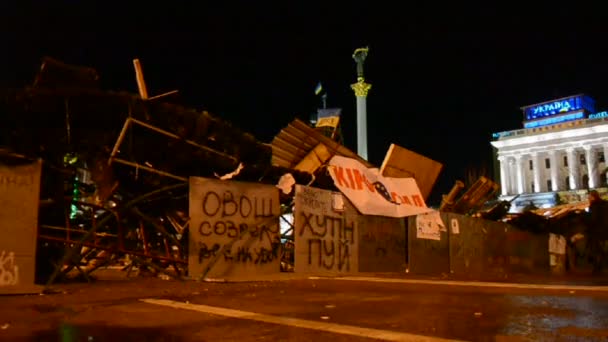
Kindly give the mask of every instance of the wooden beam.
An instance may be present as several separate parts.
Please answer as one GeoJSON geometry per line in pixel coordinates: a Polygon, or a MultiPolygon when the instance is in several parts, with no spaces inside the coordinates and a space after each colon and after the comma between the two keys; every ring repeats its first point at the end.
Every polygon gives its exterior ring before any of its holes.
{"type": "Polygon", "coordinates": [[[144,79],[143,72],[139,59],[134,59],[133,62],[135,70],[136,75],[136,79],[139,91],[140,97],[145,100],[149,99],[148,98],[148,94],[146,85],[144,79]]]}

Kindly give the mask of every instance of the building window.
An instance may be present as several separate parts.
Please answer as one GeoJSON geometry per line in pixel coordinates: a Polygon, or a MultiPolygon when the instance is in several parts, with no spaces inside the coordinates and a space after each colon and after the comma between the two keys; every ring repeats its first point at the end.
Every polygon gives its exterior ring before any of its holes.
{"type": "Polygon", "coordinates": [[[563,161],[564,159],[564,166],[567,167],[568,165],[568,160],[567,156],[564,156],[563,161]]]}
{"type": "Polygon", "coordinates": [[[533,161],[531,160],[529,160],[529,170],[533,170],[533,161]]]}
{"type": "Polygon", "coordinates": [[[584,174],[582,180],[582,184],[584,188],[588,188],[589,186],[589,176],[586,174],[584,174]]]}
{"type": "Polygon", "coordinates": [[[546,158],[545,161],[545,165],[547,169],[550,168],[550,159],[546,158]]]}
{"type": "Polygon", "coordinates": [[[582,154],[580,156],[580,163],[581,165],[585,165],[586,161],[585,156],[586,155],[582,154]]]}
{"type": "Polygon", "coordinates": [[[605,162],[605,158],[603,150],[602,152],[598,152],[598,161],[601,162],[605,162]]]}
{"type": "Polygon", "coordinates": [[[552,184],[551,180],[547,180],[547,191],[552,191],[552,184]]]}
{"type": "Polygon", "coordinates": [[[605,173],[602,173],[600,176],[600,183],[602,186],[606,186],[608,185],[607,182],[607,178],[605,173]]]}
{"type": "Polygon", "coordinates": [[[531,187],[531,192],[534,192],[534,182],[532,182],[530,183],[531,187]]]}
{"type": "Polygon", "coordinates": [[[570,189],[570,184],[569,179],[570,179],[568,175],[565,179],[565,183],[566,189],[570,189]]]}

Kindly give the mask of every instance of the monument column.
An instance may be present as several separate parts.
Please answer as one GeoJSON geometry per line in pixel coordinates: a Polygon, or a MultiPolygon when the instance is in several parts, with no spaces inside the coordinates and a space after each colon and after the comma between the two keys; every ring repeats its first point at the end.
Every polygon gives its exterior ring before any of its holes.
{"type": "Polygon", "coordinates": [[[352,58],[357,62],[357,83],[352,84],[351,87],[355,93],[356,98],[357,116],[357,153],[366,160],[368,159],[367,146],[367,134],[366,111],[366,100],[368,93],[371,88],[371,84],[366,83],[363,72],[363,65],[368,53],[368,48],[359,48],[354,51],[352,58]]]}

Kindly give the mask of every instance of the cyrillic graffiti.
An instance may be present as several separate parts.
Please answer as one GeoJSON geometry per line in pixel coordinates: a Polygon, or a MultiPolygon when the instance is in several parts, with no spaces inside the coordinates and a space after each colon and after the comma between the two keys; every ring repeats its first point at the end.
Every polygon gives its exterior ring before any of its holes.
{"type": "Polygon", "coordinates": [[[224,218],[233,218],[240,221],[252,217],[259,220],[260,219],[273,217],[272,208],[272,199],[268,198],[255,198],[251,199],[245,195],[241,195],[236,198],[231,191],[225,191],[221,196],[213,191],[209,191],[204,195],[202,203],[202,210],[208,219],[201,222],[197,230],[201,236],[209,236],[213,235],[224,236],[231,238],[242,237],[244,232],[249,232],[250,236],[262,240],[265,236],[269,241],[273,240],[273,234],[279,233],[279,226],[276,224],[270,224],[252,225],[245,223],[237,223],[233,220],[224,218]]]}
{"type": "MultiPolygon", "coordinates": [[[[223,251],[223,260],[238,263],[245,263],[249,262],[255,264],[266,264],[278,259],[280,256],[280,244],[278,241],[271,244],[271,248],[261,247],[251,247],[251,248],[242,246],[234,249],[228,248],[223,251]]],[[[207,259],[215,258],[222,248],[216,243],[209,247],[204,243],[199,243],[199,250],[198,259],[199,263],[203,263],[207,259]]]]}
{"type": "Polygon", "coordinates": [[[327,215],[317,215],[313,213],[300,212],[303,222],[302,226],[299,232],[300,237],[306,229],[310,230],[311,235],[323,238],[329,234],[333,238],[336,234],[337,229],[339,239],[346,239],[350,241],[354,241],[354,222],[351,222],[347,224],[345,219],[341,217],[335,217],[327,215]],[[350,233],[350,237],[346,235],[350,233]]]}
{"type": "Polygon", "coordinates": [[[26,176],[15,174],[0,174],[0,186],[27,187],[31,186],[34,182],[34,177],[31,175],[26,175],[26,176]]]}
{"type": "Polygon", "coordinates": [[[272,191],[247,191],[243,184],[235,185],[228,183],[218,184],[210,180],[202,193],[198,194],[196,202],[191,202],[191,209],[196,219],[191,222],[194,235],[193,253],[191,262],[201,264],[208,262],[212,259],[220,258],[224,262],[235,264],[244,264],[259,265],[266,264],[276,261],[280,258],[280,248],[278,216],[278,200],[272,191]],[[243,193],[238,192],[242,187],[243,193]]]}
{"type": "Polygon", "coordinates": [[[239,195],[237,200],[231,191],[225,191],[222,196],[212,191],[208,191],[205,195],[202,202],[202,207],[203,213],[209,217],[214,217],[219,214],[223,218],[237,215],[242,218],[249,218],[253,214],[253,218],[259,218],[272,217],[272,199],[266,198],[255,198],[251,199],[244,195],[239,195]]]}
{"type": "Polygon", "coordinates": [[[319,215],[302,211],[299,214],[302,221],[298,236],[304,238],[312,236],[312,238],[308,238],[308,265],[315,265],[329,270],[344,271],[350,271],[351,247],[355,242],[355,223],[346,221],[343,217],[336,217],[328,215],[319,215]]]}
{"type": "Polygon", "coordinates": [[[15,262],[14,256],[14,252],[9,252],[3,251],[0,254],[0,286],[8,286],[17,285],[19,282],[19,269],[15,262]]]}
{"type": "Polygon", "coordinates": [[[249,232],[250,237],[258,238],[262,241],[265,236],[270,241],[272,241],[272,235],[278,233],[279,229],[277,225],[273,225],[269,226],[265,225],[250,225],[243,223],[237,224],[230,220],[225,221],[217,221],[213,222],[207,221],[203,221],[199,226],[198,231],[201,236],[209,236],[213,235],[226,236],[230,238],[235,238],[239,236],[243,237],[243,232],[249,232]]]}
{"type": "Polygon", "coordinates": [[[311,265],[316,261],[318,267],[322,267],[328,270],[350,271],[350,258],[351,256],[349,247],[350,243],[348,240],[324,240],[316,238],[318,239],[308,239],[308,248],[309,252],[308,257],[308,264],[311,265]]]}

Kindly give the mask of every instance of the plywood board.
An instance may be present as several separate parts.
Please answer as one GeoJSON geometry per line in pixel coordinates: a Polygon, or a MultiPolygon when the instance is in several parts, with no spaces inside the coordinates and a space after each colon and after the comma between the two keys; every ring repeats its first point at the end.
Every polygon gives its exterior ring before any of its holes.
{"type": "Polygon", "coordinates": [[[280,272],[280,240],[279,221],[280,207],[278,190],[275,186],[253,183],[226,181],[197,177],[190,177],[189,207],[190,221],[188,269],[190,277],[199,278],[205,273],[207,278],[235,278],[274,274],[280,272]]]}
{"type": "Polygon", "coordinates": [[[381,176],[398,178],[413,177],[416,181],[423,197],[426,200],[430,194],[443,167],[442,164],[424,156],[394,144],[391,144],[380,169],[381,176]]]}
{"type": "Polygon", "coordinates": [[[40,187],[41,161],[30,163],[22,163],[0,164],[0,294],[7,293],[29,293],[34,287],[36,244],[38,220],[38,214],[40,187]]]}
{"type": "Polygon", "coordinates": [[[331,152],[324,144],[320,143],[315,147],[295,166],[295,170],[307,172],[312,174],[321,166],[328,160],[333,156],[331,152]]]}
{"type": "Polygon", "coordinates": [[[340,193],[298,185],[296,189],[294,218],[295,232],[295,272],[301,273],[330,274],[340,274],[358,271],[358,247],[357,212],[340,193]]]}

